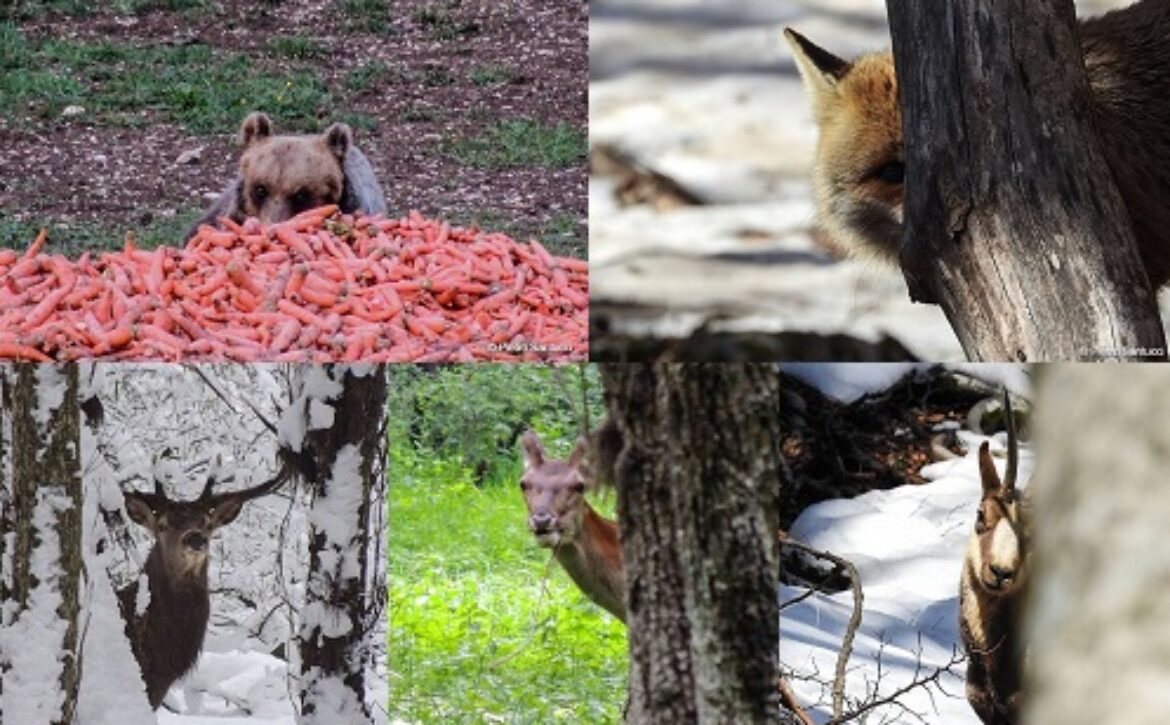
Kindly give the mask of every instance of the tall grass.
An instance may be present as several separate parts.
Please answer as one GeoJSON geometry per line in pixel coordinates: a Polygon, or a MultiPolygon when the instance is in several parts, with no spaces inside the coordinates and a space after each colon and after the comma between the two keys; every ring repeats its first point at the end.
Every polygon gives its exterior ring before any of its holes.
{"type": "Polygon", "coordinates": [[[513,478],[476,488],[470,470],[400,446],[392,448],[390,507],[390,716],[410,723],[606,723],[620,720],[627,671],[625,629],[617,620],[588,601],[526,531],[524,506],[513,478]]]}

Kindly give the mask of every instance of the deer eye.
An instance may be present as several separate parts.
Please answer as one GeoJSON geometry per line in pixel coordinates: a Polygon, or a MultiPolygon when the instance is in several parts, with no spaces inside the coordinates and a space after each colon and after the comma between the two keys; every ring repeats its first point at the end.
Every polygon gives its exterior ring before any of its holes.
{"type": "Polygon", "coordinates": [[[585,484],[582,482],[578,482],[572,485],[572,491],[575,493],[580,494],[584,493],[585,489],[585,484]]]}
{"type": "Polygon", "coordinates": [[[525,480],[521,480],[519,484],[521,489],[527,491],[530,487],[530,486],[529,482],[525,480]]]}
{"type": "Polygon", "coordinates": [[[903,161],[898,160],[886,163],[872,170],[869,174],[869,178],[874,178],[889,184],[900,185],[904,183],[904,175],[905,169],[903,161]]]}

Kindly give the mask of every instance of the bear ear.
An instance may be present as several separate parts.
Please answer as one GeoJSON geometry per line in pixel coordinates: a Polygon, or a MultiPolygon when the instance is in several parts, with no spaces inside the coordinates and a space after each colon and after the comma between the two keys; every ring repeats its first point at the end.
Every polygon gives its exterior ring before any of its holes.
{"type": "Polygon", "coordinates": [[[240,129],[240,137],[242,145],[246,148],[250,147],[253,143],[271,136],[272,124],[270,119],[266,114],[259,112],[252,112],[244,120],[240,129]]]}
{"type": "Polygon", "coordinates": [[[335,123],[326,129],[323,135],[324,142],[330,151],[338,160],[343,162],[352,143],[352,132],[349,126],[344,123],[335,123]]]}

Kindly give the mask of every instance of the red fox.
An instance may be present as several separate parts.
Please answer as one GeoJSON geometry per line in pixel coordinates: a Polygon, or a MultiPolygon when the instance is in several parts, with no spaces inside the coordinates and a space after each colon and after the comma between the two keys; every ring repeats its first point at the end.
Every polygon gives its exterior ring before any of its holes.
{"type": "MultiPolygon", "coordinates": [[[[903,232],[904,173],[902,123],[892,54],[887,51],[846,61],[821,48],[789,28],[784,30],[811,98],[819,135],[813,178],[819,223],[835,241],[853,250],[896,263],[903,232]]],[[[1156,288],[1170,281],[1170,0],[1142,0],[1136,4],[1080,23],[1083,57],[1094,101],[1093,110],[1102,148],[1127,209],[1146,273],[1156,288]]]]}

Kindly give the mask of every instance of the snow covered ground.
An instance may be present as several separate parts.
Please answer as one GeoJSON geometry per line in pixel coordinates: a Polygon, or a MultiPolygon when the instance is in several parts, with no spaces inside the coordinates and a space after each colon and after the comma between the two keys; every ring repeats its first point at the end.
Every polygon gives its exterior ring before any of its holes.
{"type": "MultiPolygon", "coordinates": [[[[617,202],[611,177],[590,178],[591,298],[600,303],[632,303],[669,311],[650,321],[615,319],[615,332],[684,335],[707,321],[711,330],[840,332],[873,342],[888,333],[923,360],[946,361],[964,359],[956,339],[939,307],[911,303],[900,273],[869,262],[833,259],[811,239],[813,212],[809,179],[816,134],[805,93],[780,30],[788,24],[845,58],[889,45],[884,0],[597,0],[590,9],[590,144],[613,146],[650,169],[666,175],[708,203],[659,212],[645,205],[622,207],[617,202]]],[[[1130,0],[1083,0],[1077,4],[1082,15],[1129,4],[1130,0]]],[[[1170,296],[1163,294],[1163,317],[1170,320],[1170,296]]]]}
{"type": "MultiPolygon", "coordinates": [[[[964,430],[958,434],[969,453],[962,459],[931,464],[922,470],[928,484],[872,492],[853,499],[826,501],[805,509],[788,533],[794,539],[850,560],[859,570],[864,592],[863,618],[849,663],[846,696],[856,703],[881,698],[944,666],[963,652],[958,630],[958,587],[961,565],[981,492],[976,453],[985,437],[964,430]]],[[[851,592],[829,595],[816,594],[784,609],[781,616],[781,662],[793,675],[792,686],[801,703],[817,703],[810,712],[822,723],[831,713],[827,683],[831,681],[843,635],[854,605],[851,592]]],[[[964,665],[959,663],[939,676],[937,686],[914,688],[898,697],[899,704],[928,722],[943,725],[979,724],[964,698],[964,665]]],[[[844,367],[852,368],[855,387],[867,392],[887,387],[896,366],[824,366],[840,376],[844,367]]],[[[979,377],[1003,381],[1022,392],[1031,386],[1019,367],[984,365],[979,377]]],[[[919,722],[905,710],[890,705],[874,710],[870,722],[919,722]]],[[[1035,464],[1028,444],[1020,444],[1020,482],[1025,487],[1035,464]]],[[[1001,433],[991,439],[999,470],[1003,472],[1006,437],[1001,433]]],[[[829,394],[841,388],[828,373],[813,383],[829,394]]],[[[782,587],[781,602],[794,601],[808,591],[798,587],[782,587]]]]}

